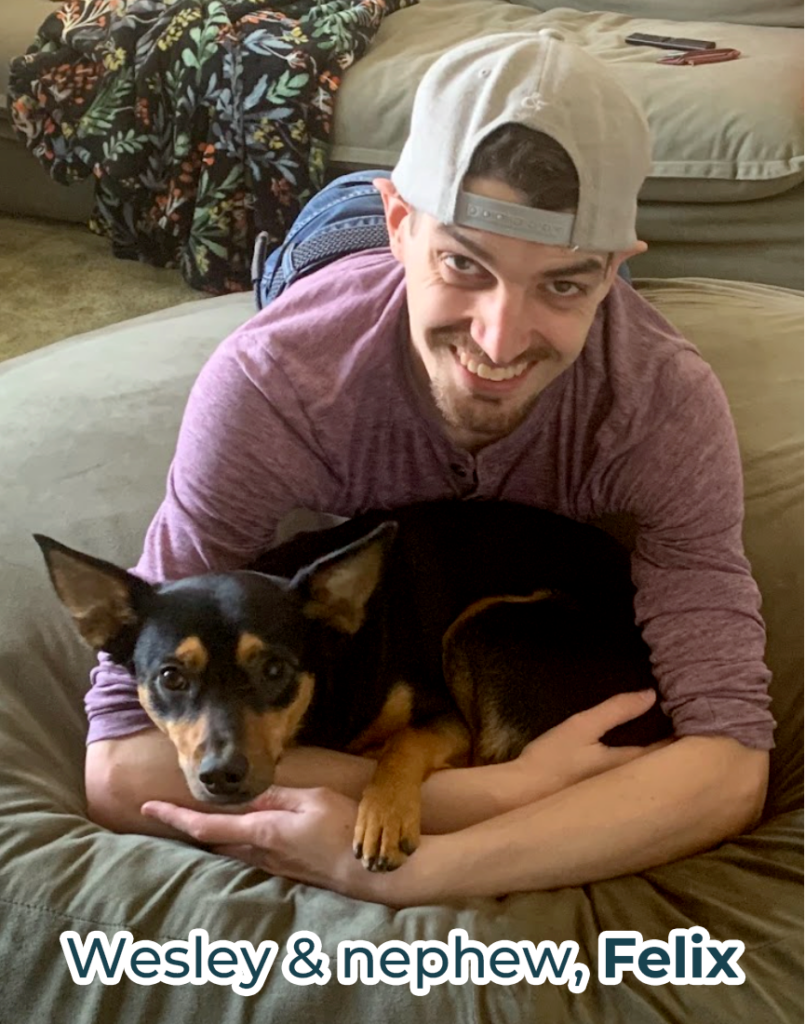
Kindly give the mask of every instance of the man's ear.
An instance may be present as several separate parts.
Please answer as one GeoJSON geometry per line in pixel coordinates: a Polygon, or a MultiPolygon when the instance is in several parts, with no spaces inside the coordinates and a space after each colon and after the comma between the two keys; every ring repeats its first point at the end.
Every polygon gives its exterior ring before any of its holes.
{"type": "Polygon", "coordinates": [[[130,660],[150,600],[154,594],[154,588],[141,579],[110,563],[76,551],[46,536],[35,534],[34,538],[42,551],[54,589],[72,616],[75,625],[82,638],[97,651],[104,650],[117,662],[123,664],[130,660]]]}
{"type": "Polygon", "coordinates": [[[403,262],[403,246],[406,233],[410,233],[409,219],[413,216],[413,210],[399,194],[392,181],[386,178],[377,178],[372,182],[380,194],[383,202],[390,247],[393,254],[399,262],[403,262]]]}
{"type": "Polygon", "coordinates": [[[629,250],[612,253],[607,270],[607,280],[606,278],[607,289],[611,287],[620,266],[626,261],[647,251],[648,247],[647,243],[641,241],[637,241],[634,247],[629,250]]]}
{"type": "Polygon", "coordinates": [[[303,613],[309,618],[321,620],[340,632],[352,635],[360,629],[365,619],[367,603],[381,580],[386,561],[397,530],[397,523],[386,521],[362,539],[319,559],[299,572],[290,583],[290,587],[300,592],[304,600],[303,613]]]}

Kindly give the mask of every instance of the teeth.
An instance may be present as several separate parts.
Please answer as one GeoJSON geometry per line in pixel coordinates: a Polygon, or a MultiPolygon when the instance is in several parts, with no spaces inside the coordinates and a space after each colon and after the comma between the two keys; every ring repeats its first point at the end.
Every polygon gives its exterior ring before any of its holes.
{"type": "Polygon", "coordinates": [[[499,367],[493,368],[484,363],[479,363],[473,359],[462,349],[458,353],[461,364],[471,373],[483,379],[498,381],[508,380],[521,375],[528,367],[529,363],[525,362],[508,367],[499,367]]]}

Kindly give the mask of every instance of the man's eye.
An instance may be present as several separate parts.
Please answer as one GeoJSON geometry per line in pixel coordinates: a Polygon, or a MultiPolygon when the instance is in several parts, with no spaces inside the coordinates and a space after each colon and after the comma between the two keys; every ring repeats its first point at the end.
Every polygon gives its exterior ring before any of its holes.
{"type": "Polygon", "coordinates": [[[473,260],[463,255],[451,253],[443,254],[442,260],[449,269],[463,276],[480,276],[486,272],[473,260]]]}
{"type": "Polygon", "coordinates": [[[564,297],[568,297],[586,294],[586,290],[576,282],[570,281],[557,280],[549,283],[547,287],[555,295],[564,297]]]}
{"type": "Polygon", "coordinates": [[[179,691],[187,689],[189,684],[186,678],[176,666],[165,666],[160,671],[158,677],[162,686],[171,691],[179,691]]]}

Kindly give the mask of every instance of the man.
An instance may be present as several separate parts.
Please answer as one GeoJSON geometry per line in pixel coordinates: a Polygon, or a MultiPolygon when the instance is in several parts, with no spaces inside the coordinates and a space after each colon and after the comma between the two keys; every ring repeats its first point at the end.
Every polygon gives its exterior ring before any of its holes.
{"type": "Polygon", "coordinates": [[[90,725],[86,775],[90,813],[96,821],[118,830],[189,836],[278,874],[394,906],[581,883],[643,869],[703,849],[754,824],[763,806],[772,736],[758,594],[740,545],[743,502],[738,448],[723,391],[696,351],[616,275],[621,262],[646,248],[635,236],[636,199],[650,165],[649,134],[643,117],[602,63],[550,32],[489,37],[452,50],[431,68],[417,92],[410,135],[390,182],[379,179],[391,248],[350,256],[300,281],[226,341],[206,365],[189,399],[163,503],[150,527],[137,573],[153,580],[241,566],[272,544],[279,521],[295,507],[349,516],[367,508],[449,497],[516,500],[586,521],[617,512],[635,521],[636,614],[650,646],[664,707],[674,720],[676,741],[647,751],[606,749],[597,740],[609,727],[645,711],[646,695],[622,695],[570,720],[536,741],[514,763],[437,773],[423,787],[423,843],[406,865],[388,877],[367,873],[349,850],[357,797],[371,774],[371,763],[332,752],[295,750],[280,766],[278,785],[240,815],[207,814],[187,793],[171,744],[148,724],[130,677],[101,658],[87,702],[90,725]]]}

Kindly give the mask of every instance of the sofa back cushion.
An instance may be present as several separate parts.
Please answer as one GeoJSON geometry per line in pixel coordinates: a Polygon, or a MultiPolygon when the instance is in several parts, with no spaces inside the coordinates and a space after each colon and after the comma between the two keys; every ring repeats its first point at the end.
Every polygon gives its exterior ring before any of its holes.
{"type": "MultiPolygon", "coordinates": [[[[706,0],[666,0],[661,6],[662,18],[683,21],[708,21],[772,27],[803,27],[803,4],[794,0],[706,0]]],[[[558,4],[547,3],[543,0],[511,0],[520,5],[544,11],[554,7],[570,8],[587,12],[605,10],[638,18],[649,18],[658,16],[658,5],[650,0],[568,0],[558,4]]]]}
{"type": "Polygon", "coordinates": [[[490,34],[506,32],[534,32],[550,26],[606,62],[645,111],[653,135],[653,167],[640,197],[645,201],[701,204],[741,202],[783,194],[798,185],[803,178],[802,107],[802,33],[789,29],[706,23],[699,18],[684,23],[669,21],[664,5],[657,4],[657,18],[633,18],[609,11],[583,12],[563,6],[543,13],[522,5],[486,0],[423,0],[417,5],[398,12],[384,22],[369,52],[346,73],[335,106],[333,161],[351,166],[388,167],[394,165],[407,135],[415,88],[431,64],[449,47],[490,34]],[[634,32],[712,39],[721,47],[735,47],[743,53],[739,60],[691,67],[660,65],[666,51],[626,44],[625,37],[634,32]]]}

